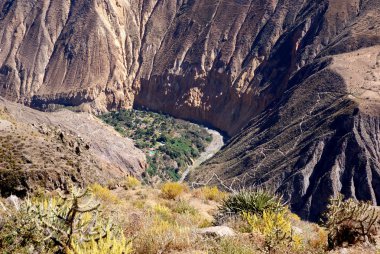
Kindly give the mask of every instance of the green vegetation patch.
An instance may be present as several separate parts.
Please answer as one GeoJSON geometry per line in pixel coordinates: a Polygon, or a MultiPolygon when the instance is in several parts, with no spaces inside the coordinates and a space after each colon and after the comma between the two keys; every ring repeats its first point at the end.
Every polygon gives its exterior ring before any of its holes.
{"type": "Polygon", "coordinates": [[[157,175],[162,179],[177,181],[180,177],[180,172],[184,171],[205,149],[212,140],[212,135],[207,132],[204,128],[186,121],[180,120],[167,115],[147,111],[135,110],[120,110],[122,111],[112,112],[99,116],[103,121],[112,126],[121,134],[134,140],[136,146],[146,152],[149,165],[145,177],[150,178],[157,175]]]}

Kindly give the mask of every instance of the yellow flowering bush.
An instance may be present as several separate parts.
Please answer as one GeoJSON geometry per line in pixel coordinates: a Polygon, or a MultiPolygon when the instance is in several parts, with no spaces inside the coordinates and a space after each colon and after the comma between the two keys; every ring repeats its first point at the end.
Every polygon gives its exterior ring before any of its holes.
{"type": "Polygon", "coordinates": [[[96,183],[97,184],[92,184],[89,189],[90,189],[94,196],[102,201],[106,202],[106,203],[110,202],[111,203],[117,203],[120,201],[118,197],[114,194],[107,188],[102,186],[101,185],[96,183]]]}
{"type": "Polygon", "coordinates": [[[134,189],[141,185],[141,183],[137,178],[132,176],[128,176],[122,183],[121,185],[126,189],[134,189]]]}
{"type": "Polygon", "coordinates": [[[202,193],[204,198],[208,200],[212,200],[218,202],[222,201],[223,200],[227,197],[227,193],[224,192],[219,190],[216,186],[212,187],[206,186],[200,189],[202,193]]]}
{"type": "Polygon", "coordinates": [[[265,211],[264,209],[262,216],[254,214],[248,213],[243,213],[243,216],[247,221],[251,227],[253,232],[259,233],[263,235],[265,239],[265,246],[269,252],[284,245],[289,247],[290,246],[296,249],[302,247],[302,239],[300,236],[293,234],[291,222],[290,221],[286,210],[278,211],[265,211]]]}
{"type": "Polygon", "coordinates": [[[186,189],[187,191],[187,186],[186,186],[183,184],[175,182],[167,182],[162,185],[161,190],[162,196],[167,199],[175,199],[179,197],[186,189]]]}

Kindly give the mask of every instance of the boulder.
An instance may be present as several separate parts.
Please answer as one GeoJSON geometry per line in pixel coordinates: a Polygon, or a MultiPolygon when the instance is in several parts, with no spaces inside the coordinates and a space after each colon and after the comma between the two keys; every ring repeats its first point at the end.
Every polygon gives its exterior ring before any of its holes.
{"type": "Polygon", "coordinates": [[[14,206],[14,208],[18,211],[20,208],[20,200],[17,196],[13,195],[11,195],[6,199],[9,204],[13,206],[14,206]]]}
{"type": "Polygon", "coordinates": [[[213,226],[215,227],[210,227],[199,229],[197,232],[202,235],[213,237],[231,237],[236,235],[234,231],[234,230],[229,227],[225,226],[213,226]]]}

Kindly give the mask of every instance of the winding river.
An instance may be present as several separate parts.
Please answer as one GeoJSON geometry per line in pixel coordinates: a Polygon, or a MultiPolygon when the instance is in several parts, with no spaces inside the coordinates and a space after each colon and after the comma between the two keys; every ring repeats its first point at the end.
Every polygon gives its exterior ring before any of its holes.
{"type": "Polygon", "coordinates": [[[209,145],[206,147],[205,151],[201,153],[199,157],[193,161],[193,164],[188,167],[183,173],[179,181],[179,182],[183,182],[191,171],[196,168],[200,165],[205,161],[209,159],[213,156],[223,147],[224,143],[224,139],[222,135],[217,131],[211,129],[205,128],[212,136],[213,138],[209,145]]]}

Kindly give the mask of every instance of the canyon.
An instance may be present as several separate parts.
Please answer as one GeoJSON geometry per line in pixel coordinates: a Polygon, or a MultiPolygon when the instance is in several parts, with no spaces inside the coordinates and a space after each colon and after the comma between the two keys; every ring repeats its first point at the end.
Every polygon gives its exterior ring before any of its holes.
{"type": "Polygon", "coordinates": [[[320,1],[262,0],[124,0],[28,1],[2,0],[0,6],[0,95],[7,99],[43,110],[50,105],[76,106],[84,111],[96,114],[121,108],[144,107],[213,127],[225,133],[231,138],[219,153],[189,174],[189,182],[216,184],[230,190],[245,187],[268,187],[281,194],[287,199],[292,210],[309,220],[316,220],[324,209],[330,196],[341,192],[348,197],[380,203],[380,0],[324,0],[320,1]]]}

